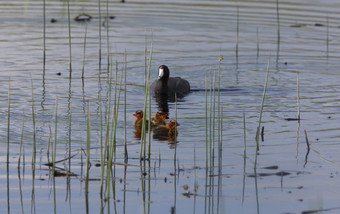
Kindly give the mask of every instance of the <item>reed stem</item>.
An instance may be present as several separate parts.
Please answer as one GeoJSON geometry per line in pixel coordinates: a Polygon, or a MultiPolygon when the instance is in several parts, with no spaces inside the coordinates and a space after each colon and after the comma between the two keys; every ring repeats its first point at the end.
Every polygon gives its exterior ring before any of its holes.
{"type": "Polygon", "coordinates": [[[128,159],[127,142],[127,132],[126,125],[127,127],[126,115],[127,111],[126,113],[127,108],[126,110],[127,103],[126,101],[127,95],[126,87],[127,81],[126,82],[127,75],[127,56],[126,51],[125,49],[124,58],[124,151],[125,163],[126,163],[128,159]]]}
{"type": "Polygon", "coordinates": [[[87,23],[86,21],[85,28],[84,36],[83,49],[83,53],[82,68],[82,77],[81,75],[83,86],[84,84],[84,78],[85,68],[85,64],[86,48],[87,32],[87,23]]]}
{"type": "Polygon", "coordinates": [[[297,71],[297,107],[298,121],[300,124],[300,118],[301,120],[300,115],[300,97],[299,82],[299,71],[297,71]]]}
{"type": "Polygon", "coordinates": [[[24,115],[23,113],[22,123],[22,127],[20,139],[19,149],[18,162],[18,171],[20,168],[21,159],[23,142],[24,128],[24,115]]]}
{"type": "Polygon", "coordinates": [[[35,171],[36,154],[36,126],[35,115],[34,98],[33,83],[32,76],[31,78],[31,82],[32,98],[32,122],[33,136],[32,153],[32,164],[33,176],[35,171]]]}
{"type": "Polygon", "coordinates": [[[87,105],[87,136],[86,153],[86,166],[85,183],[85,194],[88,194],[88,183],[89,175],[90,157],[90,132],[91,128],[90,119],[90,104],[88,100],[87,105]]]}
{"type": "Polygon", "coordinates": [[[68,23],[68,34],[69,50],[69,79],[71,79],[72,75],[72,56],[71,43],[72,45],[71,40],[71,26],[70,19],[71,21],[70,12],[70,0],[68,0],[67,3],[67,7],[68,23]]]}
{"type": "Polygon", "coordinates": [[[270,63],[270,56],[268,59],[267,66],[266,77],[264,87],[263,93],[261,106],[260,110],[259,121],[257,129],[256,138],[256,148],[258,152],[259,149],[259,140],[260,130],[262,118],[263,109],[264,103],[266,92],[268,80],[269,69],[270,63]]]}
{"type": "Polygon", "coordinates": [[[11,113],[10,95],[11,81],[9,78],[8,89],[8,103],[7,120],[7,153],[6,158],[7,168],[9,164],[9,154],[10,138],[10,111],[11,113]]]}
{"type": "Polygon", "coordinates": [[[58,97],[56,97],[55,118],[55,128],[54,139],[54,143],[52,157],[52,174],[54,178],[55,172],[55,166],[56,152],[57,136],[57,132],[58,116],[58,97]]]}

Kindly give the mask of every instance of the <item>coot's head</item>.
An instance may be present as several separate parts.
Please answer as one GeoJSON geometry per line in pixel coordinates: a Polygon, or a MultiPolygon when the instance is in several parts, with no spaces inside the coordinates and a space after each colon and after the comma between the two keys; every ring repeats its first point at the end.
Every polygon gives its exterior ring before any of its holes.
{"type": "Polygon", "coordinates": [[[164,80],[168,79],[170,74],[169,69],[166,65],[161,65],[158,70],[159,72],[158,79],[162,79],[164,80]]]}

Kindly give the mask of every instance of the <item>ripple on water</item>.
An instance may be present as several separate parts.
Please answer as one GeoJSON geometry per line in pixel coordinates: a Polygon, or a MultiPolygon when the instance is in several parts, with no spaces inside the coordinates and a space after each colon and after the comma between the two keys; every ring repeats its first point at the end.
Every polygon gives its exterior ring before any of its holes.
{"type": "MultiPolygon", "coordinates": [[[[109,14],[117,17],[107,24],[98,22],[98,1],[70,1],[72,56],[72,81],[69,80],[69,49],[67,11],[67,2],[49,0],[46,5],[46,71],[43,79],[42,1],[14,1],[0,2],[0,41],[2,49],[0,54],[0,114],[3,119],[0,125],[2,142],[7,142],[8,88],[10,78],[10,163],[9,172],[10,208],[13,213],[21,212],[20,197],[18,189],[18,180],[25,183],[22,189],[24,195],[32,194],[31,168],[33,136],[32,101],[32,83],[33,93],[37,147],[36,187],[35,204],[37,212],[42,213],[53,209],[53,200],[48,166],[42,165],[47,162],[47,142],[54,142],[56,100],[58,100],[57,160],[68,158],[69,142],[71,138],[71,171],[78,175],[67,180],[64,176],[56,178],[57,196],[56,205],[57,213],[84,210],[84,152],[86,139],[87,103],[89,99],[91,120],[91,162],[90,175],[93,180],[89,184],[89,208],[92,213],[98,212],[101,200],[99,194],[100,167],[95,167],[99,162],[101,153],[100,146],[106,136],[104,122],[106,108],[114,108],[115,85],[109,86],[109,70],[116,71],[118,80],[124,67],[123,56],[127,53],[127,72],[126,105],[122,90],[117,120],[116,151],[116,208],[120,213],[124,206],[126,213],[136,213],[143,207],[141,182],[150,181],[152,203],[148,204],[153,212],[169,210],[176,204],[176,210],[205,210],[209,200],[217,210],[217,200],[220,204],[219,209],[242,213],[250,213],[257,209],[260,213],[289,212],[294,213],[314,209],[311,204],[323,204],[316,208],[330,208],[338,206],[336,189],[338,172],[339,98],[338,74],[340,46],[339,39],[339,2],[333,0],[321,1],[279,1],[280,23],[280,42],[278,46],[277,10],[275,1],[171,1],[128,1],[124,4],[109,1],[109,14]],[[141,172],[139,159],[140,140],[135,138],[133,126],[133,112],[144,107],[145,40],[148,52],[153,41],[151,80],[157,79],[157,69],[160,64],[166,64],[170,69],[172,76],[180,76],[189,80],[194,91],[176,103],[168,102],[169,116],[173,120],[176,114],[180,124],[175,165],[179,172],[174,176],[174,145],[164,141],[151,140],[151,168],[141,172]],[[214,105],[209,97],[206,105],[206,84],[210,89],[213,74],[217,75],[221,55],[220,101],[223,105],[222,140],[222,176],[218,176],[218,132],[208,131],[218,127],[219,113],[215,113],[215,126],[210,125],[210,110],[214,105]],[[270,70],[261,126],[264,126],[264,140],[256,158],[255,137],[261,104],[267,64],[270,55],[270,70]],[[18,147],[22,138],[25,152],[25,173],[18,179],[17,172],[18,147]],[[87,13],[94,17],[87,25],[86,56],[83,64],[85,24],[76,22],[72,18],[82,13],[87,13]],[[211,150],[206,151],[206,146],[215,148],[215,167],[212,172],[206,171],[206,156],[211,150]],[[124,173],[124,107],[126,107],[126,138],[129,154],[129,164],[124,173]],[[302,121],[298,122],[284,119],[297,117],[297,72],[299,72],[299,104],[302,121]],[[102,37],[101,60],[99,64],[99,25],[102,37]],[[308,134],[311,150],[307,153],[304,129],[308,134]],[[70,184],[70,189],[80,194],[67,194],[66,179],[70,184]],[[214,186],[214,199],[204,197],[214,186]],[[239,39],[237,35],[237,10],[239,19],[239,39]],[[83,65],[85,74],[84,85],[81,78],[83,65]],[[66,194],[72,203],[64,204],[66,194]],[[211,139],[215,139],[215,144],[205,144],[211,139]],[[238,42],[238,58],[236,58],[236,42],[238,42]],[[218,193],[218,177],[222,182],[218,193]],[[55,23],[49,22],[51,18],[57,19],[55,23]],[[197,195],[193,194],[197,183],[197,195]],[[243,127],[243,112],[246,123],[243,127]],[[124,187],[125,174],[127,183],[124,187]],[[108,61],[108,50],[111,57],[108,61]]],[[[5,167],[7,144],[3,143],[0,155],[0,166],[5,167]]],[[[151,106],[152,115],[159,109],[156,100],[152,97],[151,106]]],[[[29,210],[32,202],[24,200],[24,211],[29,210]]],[[[103,16],[106,11],[106,2],[101,2],[103,16]]],[[[60,169],[68,168],[68,164],[58,163],[60,169]]],[[[0,212],[6,212],[5,197],[0,212]]],[[[0,182],[5,184],[6,178],[2,175],[0,182]]]]}

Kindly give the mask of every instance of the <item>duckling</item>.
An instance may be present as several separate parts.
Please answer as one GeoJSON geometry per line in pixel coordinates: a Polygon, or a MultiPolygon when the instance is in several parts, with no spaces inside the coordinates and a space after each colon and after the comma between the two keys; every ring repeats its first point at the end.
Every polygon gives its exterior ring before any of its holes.
{"type": "Polygon", "coordinates": [[[169,141],[170,139],[173,140],[178,136],[178,134],[177,126],[179,126],[181,125],[174,120],[170,120],[172,121],[169,121],[168,125],[169,127],[169,131],[168,133],[169,137],[169,141]]]}
{"type": "Polygon", "coordinates": [[[166,120],[167,114],[164,112],[160,110],[161,111],[156,112],[153,118],[152,119],[152,126],[155,127],[161,125],[166,125],[166,120]]]}
{"type": "MultiPolygon", "coordinates": [[[[138,110],[132,115],[135,116],[134,125],[134,126],[136,129],[140,129],[142,128],[143,118],[144,112],[142,110],[138,110]]],[[[146,119],[145,123],[146,125],[145,129],[148,130],[148,126],[149,120],[146,119]]]]}
{"type": "Polygon", "coordinates": [[[167,125],[160,125],[156,127],[153,128],[153,137],[154,139],[165,140],[172,140],[176,138],[178,134],[177,128],[180,124],[175,121],[176,120],[170,120],[167,125]]]}

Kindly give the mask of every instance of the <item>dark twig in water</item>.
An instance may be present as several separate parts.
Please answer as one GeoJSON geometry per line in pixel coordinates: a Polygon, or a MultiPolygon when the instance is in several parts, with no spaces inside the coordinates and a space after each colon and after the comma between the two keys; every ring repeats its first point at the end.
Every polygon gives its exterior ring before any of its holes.
{"type": "Polygon", "coordinates": [[[310,145],[308,139],[307,133],[305,129],[304,131],[306,140],[307,148],[309,151],[310,149],[310,145]]]}
{"type": "Polygon", "coordinates": [[[322,209],[310,210],[306,211],[302,211],[301,214],[309,214],[316,213],[320,213],[324,211],[326,211],[339,210],[340,208],[340,207],[336,207],[332,208],[322,209]]]}
{"type": "Polygon", "coordinates": [[[310,151],[310,145],[308,139],[307,133],[305,129],[304,131],[306,140],[307,148],[307,154],[306,152],[304,167],[306,166],[308,160],[308,156],[310,151]]]}
{"type": "Polygon", "coordinates": [[[283,118],[287,121],[300,121],[300,119],[298,118],[283,118]]]}
{"type": "Polygon", "coordinates": [[[262,126],[261,133],[261,141],[264,142],[264,126],[262,126]]]}
{"type": "MultiPolygon", "coordinates": [[[[69,157],[59,160],[60,161],[55,161],[55,164],[58,163],[68,160],[76,156],[76,154],[77,156],[79,152],[69,157]]],[[[53,162],[50,162],[43,165],[49,166],[53,166],[53,162]]]]}
{"type": "Polygon", "coordinates": [[[74,18],[75,21],[80,22],[87,22],[92,20],[93,19],[99,19],[103,18],[108,19],[113,19],[116,17],[114,16],[107,16],[101,17],[103,16],[95,17],[94,17],[90,15],[85,13],[82,13],[78,15],[74,18]]]}
{"type": "Polygon", "coordinates": [[[85,13],[83,13],[78,15],[73,19],[76,21],[90,21],[92,18],[92,16],[85,13]]]}

